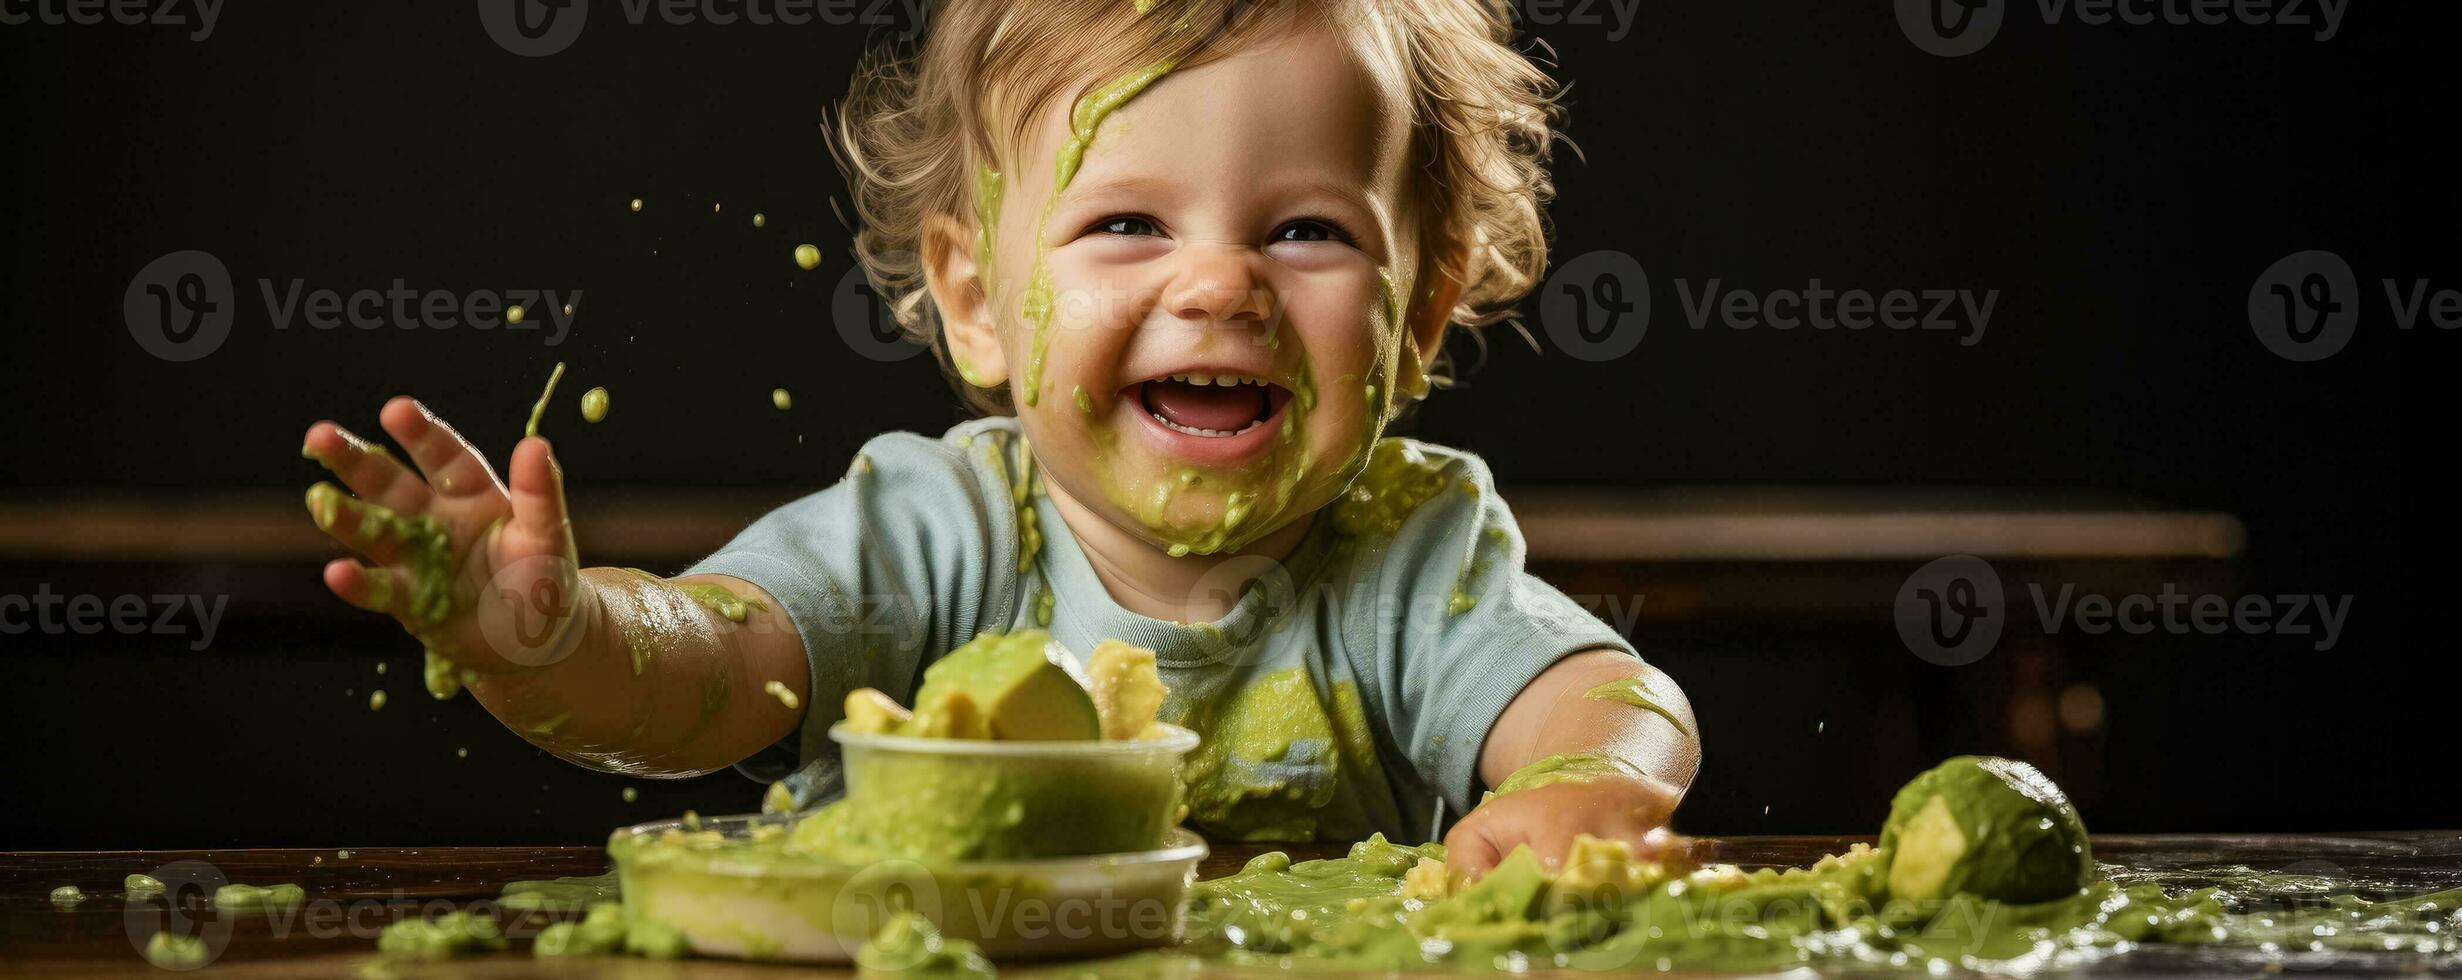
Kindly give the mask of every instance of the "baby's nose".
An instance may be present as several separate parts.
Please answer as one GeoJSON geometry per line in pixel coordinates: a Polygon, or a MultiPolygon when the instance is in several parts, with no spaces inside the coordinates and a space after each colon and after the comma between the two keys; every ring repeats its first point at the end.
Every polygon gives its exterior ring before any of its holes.
{"type": "Polygon", "coordinates": [[[1166,295],[1164,305],[1173,315],[1185,319],[1218,322],[1237,320],[1267,320],[1274,315],[1274,298],[1254,269],[1255,256],[1252,250],[1232,245],[1195,245],[1182,248],[1180,269],[1166,295]]]}

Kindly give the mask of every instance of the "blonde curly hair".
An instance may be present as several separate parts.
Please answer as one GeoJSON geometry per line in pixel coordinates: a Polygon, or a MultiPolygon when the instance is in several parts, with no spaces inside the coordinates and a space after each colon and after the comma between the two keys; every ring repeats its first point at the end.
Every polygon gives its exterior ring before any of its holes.
{"type": "MultiPolygon", "coordinates": [[[[974,387],[959,378],[926,285],[922,239],[927,217],[947,214],[972,228],[976,169],[999,169],[1045,108],[1144,65],[1168,59],[1185,68],[1221,58],[1309,13],[1350,32],[1363,55],[1399,82],[1411,115],[1407,199],[1416,202],[1422,284],[1444,275],[1463,284],[1448,324],[1478,328],[1506,319],[1544,273],[1547,255],[1545,205],[1554,193],[1547,165],[1561,110],[1554,81],[1516,48],[1508,0],[945,0],[936,6],[921,46],[893,40],[874,49],[859,63],[833,127],[832,151],[845,175],[859,221],[852,245],[856,258],[906,334],[932,350],[970,408],[987,415],[1012,411],[1007,390],[974,387]]],[[[1410,300],[1414,308],[1432,293],[1423,285],[1410,300]]]]}

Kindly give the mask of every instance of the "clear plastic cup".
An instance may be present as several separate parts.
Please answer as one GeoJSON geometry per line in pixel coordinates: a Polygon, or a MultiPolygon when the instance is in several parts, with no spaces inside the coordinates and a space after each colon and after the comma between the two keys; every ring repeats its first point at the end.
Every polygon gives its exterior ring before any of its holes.
{"type": "Polygon", "coordinates": [[[834,835],[830,853],[854,857],[894,856],[926,861],[1006,860],[1151,851],[1161,846],[1182,815],[1181,763],[1199,738],[1184,728],[1162,724],[1156,737],[1128,740],[1010,741],[927,738],[852,732],[842,723],[828,733],[841,746],[848,796],[828,818],[838,826],[809,829],[815,836],[834,835]]]}
{"type": "Polygon", "coordinates": [[[698,954],[745,959],[843,963],[897,911],[910,911],[932,921],[944,937],[974,942],[995,960],[1062,957],[1081,958],[1175,944],[1181,939],[1185,894],[1208,848],[1194,833],[1174,828],[1157,847],[1134,852],[1026,860],[959,862],[929,865],[906,859],[846,862],[795,855],[778,846],[794,815],[746,815],[646,823],[618,830],[607,847],[617,864],[627,917],[673,927],[698,954]]]}

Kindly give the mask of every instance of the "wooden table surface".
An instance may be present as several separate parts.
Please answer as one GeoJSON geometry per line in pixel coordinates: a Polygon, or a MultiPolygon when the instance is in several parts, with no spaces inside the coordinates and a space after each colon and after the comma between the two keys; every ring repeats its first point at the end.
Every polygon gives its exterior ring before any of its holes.
{"type": "MultiPolygon", "coordinates": [[[[600,874],[610,867],[604,851],[595,847],[444,847],[436,848],[354,848],[347,859],[332,851],[269,848],[204,851],[0,852],[0,972],[44,976],[160,975],[136,952],[171,916],[160,899],[129,901],[118,884],[129,873],[157,873],[176,862],[199,861],[228,881],[262,884],[294,882],[305,886],[311,901],[293,913],[240,913],[209,974],[229,977],[454,976],[539,976],[670,978],[845,974],[808,967],[701,960],[663,962],[617,957],[541,961],[530,956],[525,942],[544,924],[569,916],[511,913],[505,931],[516,941],[509,953],[430,964],[375,961],[375,936],[387,922],[496,898],[507,881],[600,874]],[[47,899],[52,887],[76,883],[88,897],[74,908],[57,908],[47,899]]],[[[2143,868],[2191,868],[2233,864],[2401,883],[2424,890],[2462,886],[2462,831],[2324,835],[2096,836],[2097,857],[2143,868]]],[[[1703,840],[1703,858],[1751,867],[1802,865],[1865,837],[1754,837],[1703,840]]],[[[1228,874],[1268,846],[1220,844],[1200,868],[1200,878],[1228,874]]],[[[1297,859],[1338,855],[1341,845],[1287,847],[1297,859]]],[[[2175,965],[2147,968],[2164,976],[2211,971],[2175,965]]]]}

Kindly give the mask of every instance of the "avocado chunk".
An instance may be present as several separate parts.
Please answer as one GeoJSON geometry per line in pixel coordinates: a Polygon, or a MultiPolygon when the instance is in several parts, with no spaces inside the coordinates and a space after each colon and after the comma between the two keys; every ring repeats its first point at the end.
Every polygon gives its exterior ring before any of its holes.
{"type": "Polygon", "coordinates": [[[1093,701],[1073,670],[1074,664],[1041,630],[1025,630],[1010,634],[985,634],[952,651],[928,668],[915,698],[917,709],[900,734],[1009,740],[1091,740],[1100,738],[1102,729],[1093,701]]]}
{"type": "Polygon", "coordinates": [[[1487,923],[1532,921],[1540,917],[1550,885],[1550,877],[1527,846],[1519,846],[1477,881],[1459,890],[1450,900],[1428,907],[1418,920],[1420,926],[1431,929],[1487,923]]]}
{"type": "Polygon", "coordinates": [[[848,730],[868,734],[889,734],[905,724],[911,716],[907,710],[884,693],[872,688],[861,688],[850,692],[844,700],[843,713],[848,730]]]}
{"type": "Polygon", "coordinates": [[[1089,654],[1087,672],[1091,697],[1100,720],[1102,738],[1116,740],[1136,739],[1154,724],[1166,690],[1159,677],[1154,650],[1115,640],[1104,640],[1089,654]]]}
{"type": "Polygon", "coordinates": [[[1879,840],[1887,862],[1885,884],[1890,896],[1923,902],[1961,894],[2015,904],[2030,904],[2071,896],[2092,882],[2095,872],[2087,832],[2072,804],[2050,779],[2027,763],[1996,757],[1958,756],[1912,779],[1896,794],[1879,840]]]}

